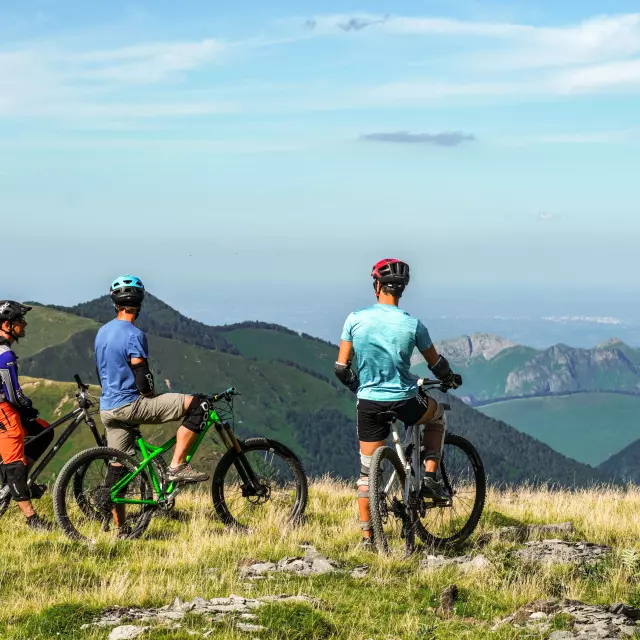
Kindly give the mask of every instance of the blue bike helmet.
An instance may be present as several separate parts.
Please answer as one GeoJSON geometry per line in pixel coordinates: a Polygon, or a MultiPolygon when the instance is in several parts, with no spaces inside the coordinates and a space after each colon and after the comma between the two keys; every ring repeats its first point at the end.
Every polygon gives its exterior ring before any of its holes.
{"type": "Polygon", "coordinates": [[[145,288],[142,282],[138,277],[131,275],[124,275],[115,279],[111,285],[110,290],[110,297],[115,305],[122,306],[140,307],[145,297],[145,288]]]}

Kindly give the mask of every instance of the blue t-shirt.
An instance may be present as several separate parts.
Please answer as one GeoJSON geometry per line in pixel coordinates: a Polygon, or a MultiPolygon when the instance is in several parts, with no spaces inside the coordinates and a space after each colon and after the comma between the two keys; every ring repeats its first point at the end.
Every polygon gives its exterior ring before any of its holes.
{"type": "Polygon", "coordinates": [[[393,305],[379,303],[370,307],[353,312],[348,316],[343,329],[341,339],[352,343],[356,355],[360,384],[357,394],[357,398],[387,402],[403,400],[415,396],[417,392],[416,377],[410,373],[410,359],[415,347],[421,352],[431,346],[432,342],[427,329],[420,320],[412,318],[408,313],[393,305]]]}
{"type": "Polygon", "coordinates": [[[146,335],[130,322],[114,319],[99,329],[95,342],[95,349],[96,361],[102,387],[102,394],[100,404],[101,410],[108,410],[117,408],[134,402],[140,395],[136,387],[135,378],[130,366],[130,358],[141,358],[148,359],[148,348],[146,335]]]}

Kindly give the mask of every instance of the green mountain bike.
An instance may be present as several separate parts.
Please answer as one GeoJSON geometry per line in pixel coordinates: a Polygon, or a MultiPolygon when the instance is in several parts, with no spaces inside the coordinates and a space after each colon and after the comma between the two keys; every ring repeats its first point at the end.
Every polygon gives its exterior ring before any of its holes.
{"type": "MultiPolygon", "coordinates": [[[[95,447],[79,453],[66,464],[57,478],[53,492],[54,511],[56,520],[69,539],[95,542],[102,537],[139,538],[146,530],[154,513],[171,510],[183,485],[167,481],[168,467],[163,455],[172,449],[176,442],[175,436],[161,446],[155,446],[144,440],[138,431],[136,458],[110,447],[95,447]],[[107,467],[114,463],[122,466],[119,480],[110,487],[106,482],[107,467]],[[120,527],[115,527],[114,514],[118,516],[120,527]],[[79,471],[82,479],[80,488],[78,479],[79,471]]],[[[233,397],[240,394],[233,387],[208,398],[216,407],[211,409],[204,428],[194,443],[186,461],[191,460],[209,431],[214,427],[226,451],[216,465],[212,479],[211,492],[215,513],[225,525],[239,529],[246,529],[257,523],[272,520],[280,526],[300,520],[305,510],[308,492],[307,480],[302,464],[293,452],[281,443],[265,438],[237,439],[228,418],[233,416],[233,397]]]]}

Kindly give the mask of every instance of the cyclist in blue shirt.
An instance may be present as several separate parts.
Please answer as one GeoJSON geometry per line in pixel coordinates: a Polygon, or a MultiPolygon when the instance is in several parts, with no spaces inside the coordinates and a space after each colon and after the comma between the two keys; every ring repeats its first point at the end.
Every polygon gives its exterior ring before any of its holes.
{"type": "Polygon", "coordinates": [[[371,544],[371,533],[368,490],[371,459],[376,449],[384,445],[390,434],[390,424],[378,424],[377,415],[384,411],[394,411],[405,425],[425,424],[424,444],[426,453],[425,472],[421,493],[425,497],[440,500],[450,499],[447,491],[435,477],[441,455],[444,433],[444,407],[418,389],[416,376],[410,373],[410,359],[415,348],[424,356],[432,373],[448,387],[455,388],[462,384],[462,377],[452,372],[447,360],[437,352],[424,324],[399,308],[399,301],[410,279],[409,265],[397,259],[383,259],[375,264],[372,271],[373,283],[377,304],[351,313],[344,324],[335,372],[340,381],[357,395],[357,429],[360,446],[361,469],[358,484],[358,504],[365,545],[371,544]],[[357,361],[357,373],[350,368],[354,353],[357,361]]]}
{"type": "MultiPolygon", "coordinates": [[[[146,290],[141,280],[135,276],[125,275],[115,279],[110,288],[110,295],[117,317],[100,328],[95,340],[96,369],[102,388],[100,403],[100,415],[105,428],[108,445],[133,456],[136,451],[137,427],[143,424],[159,424],[179,420],[180,424],[176,436],[177,440],[167,478],[171,482],[190,483],[206,481],[210,476],[193,468],[185,459],[205,424],[210,409],[207,396],[176,393],[156,394],[154,380],[149,363],[149,353],[146,334],[134,325],[140,313],[146,290]]],[[[113,464],[108,467],[106,481],[112,487],[121,476],[123,469],[121,465],[113,464]]],[[[127,536],[124,507],[114,511],[115,524],[121,529],[119,535],[127,536]]]]}

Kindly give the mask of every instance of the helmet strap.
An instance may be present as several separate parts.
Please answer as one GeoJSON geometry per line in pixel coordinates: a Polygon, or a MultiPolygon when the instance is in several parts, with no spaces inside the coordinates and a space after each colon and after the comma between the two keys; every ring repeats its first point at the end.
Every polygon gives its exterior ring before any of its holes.
{"type": "Polygon", "coordinates": [[[380,280],[374,279],[373,284],[374,291],[377,299],[378,298],[379,298],[382,286],[379,281],[380,280]]]}

